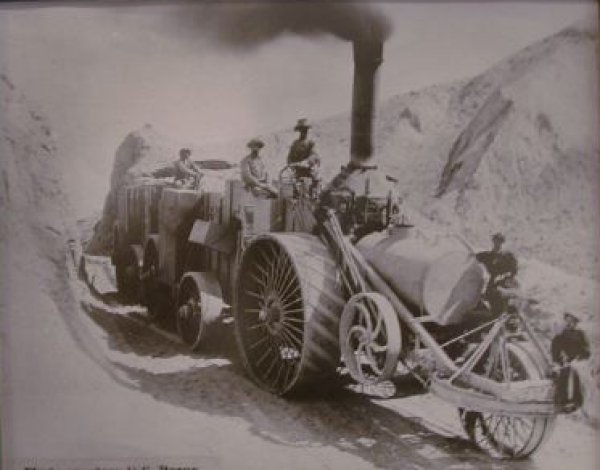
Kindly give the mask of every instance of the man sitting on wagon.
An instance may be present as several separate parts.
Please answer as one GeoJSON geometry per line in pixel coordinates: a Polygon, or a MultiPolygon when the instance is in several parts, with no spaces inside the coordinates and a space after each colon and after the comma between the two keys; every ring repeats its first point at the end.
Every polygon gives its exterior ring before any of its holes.
{"type": "Polygon", "coordinates": [[[247,145],[250,149],[251,153],[242,159],[240,166],[241,173],[241,177],[246,189],[250,190],[256,197],[276,197],[278,193],[268,182],[268,177],[263,160],[259,154],[260,149],[264,147],[264,143],[260,140],[256,139],[252,139],[247,145]]]}
{"type": "Polygon", "coordinates": [[[191,151],[189,148],[182,148],[179,152],[179,160],[174,163],[175,182],[185,187],[189,187],[195,189],[199,189],[199,184],[203,174],[199,167],[190,159],[191,151]]]}

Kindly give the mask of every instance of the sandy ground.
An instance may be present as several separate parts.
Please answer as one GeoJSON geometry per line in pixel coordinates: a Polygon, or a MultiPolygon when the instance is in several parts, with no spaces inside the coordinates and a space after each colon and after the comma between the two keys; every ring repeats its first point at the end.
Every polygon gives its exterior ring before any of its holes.
{"type": "MultiPolygon", "coordinates": [[[[123,468],[146,465],[189,466],[205,469],[342,469],[396,468],[401,469],[543,469],[562,468],[575,461],[578,469],[597,468],[594,452],[597,436],[589,428],[560,417],[546,446],[532,459],[521,462],[499,462],[490,459],[471,446],[460,429],[455,410],[428,394],[423,394],[414,382],[399,377],[394,387],[383,387],[368,394],[340,384],[300,400],[288,401],[265,393],[247,379],[237,359],[230,325],[220,325],[202,354],[191,354],[171,335],[146,323],[142,307],[119,305],[114,294],[108,260],[96,257],[87,263],[92,290],[81,282],[67,280],[52,293],[62,292],[59,303],[51,306],[46,292],[18,289],[12,305],[20,310],[10,309],[3,339],[10,357],[5,412],[5,468],[22,468],[28,464],[41,468],[123,468]],[[36,322],[22,313],[38,309],[36,322]]],[[[28,269],[17,269],[12,279],[20,285],[28,279],[28,269]]]]}

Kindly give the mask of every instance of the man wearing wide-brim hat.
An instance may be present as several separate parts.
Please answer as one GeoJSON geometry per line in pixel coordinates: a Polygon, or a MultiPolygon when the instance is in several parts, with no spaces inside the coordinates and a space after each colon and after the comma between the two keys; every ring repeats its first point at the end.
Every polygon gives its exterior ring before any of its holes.
{"type": "Polygon", "coordinates": [[[311,127],[305,118],[302,118],[298,120],[294,130],[300,133],[299,138],[294,141],[291,146],[288,154],[287,161],[288,165],[291,165],[303,162],[313,155],[317,158],[314,148],[314,142],[307,139],[308,131],[311,127]]]}
{"type": "Polygon", "coordinates": [[[266,197],[273,197],[277,195],[277,191],[268,184],[268,177],[263,160],[259,154],[260,149],[264,148],[264,142],[258,139],[253,139],[246,143],[251,152],[247,156],[242,159],[240,166],[241,174],[241,178],[246,188],[251,191],[255,196],[266,197]]]}
{"type": "Polygon", "coordinates": [[[296,125],[294,128],[294,131],[302,132],[303,131],[310,129],[312,126],[308,123],[306,118],[299,118],[296,125]]]}

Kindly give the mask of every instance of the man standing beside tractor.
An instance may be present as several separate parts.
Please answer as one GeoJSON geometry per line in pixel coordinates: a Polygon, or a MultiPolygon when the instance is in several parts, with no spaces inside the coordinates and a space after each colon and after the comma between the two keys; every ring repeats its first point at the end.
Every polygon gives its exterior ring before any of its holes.
{"type": "Polygon", "coordinates": [[[582,363],[590,357],[589,343],[585,334],[578,326],[579,320],[572,312],[565,312],[563,316],[564,322],[562,330],[552,338],[551,347],[552,359],[555,365],[555,370],[557,381],[556,402],[566,412],[574,411],[583,405],[586,392],[590,391],[592,384],[582,384],[582,377],[588,376],[582,363]]]}

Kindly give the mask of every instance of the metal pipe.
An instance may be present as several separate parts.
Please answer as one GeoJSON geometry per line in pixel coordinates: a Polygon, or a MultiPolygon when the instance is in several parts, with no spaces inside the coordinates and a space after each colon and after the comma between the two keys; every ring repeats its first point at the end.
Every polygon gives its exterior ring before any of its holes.
{"type": "Polygon", "coordinates": [[[353,93],[352,104],[351,135],[350,162],[355,166],[363,166],[370,158],[372,154],[372,127],[375,91],[376,85],[376,72],[383,60],[383,42],[374,40],[358,40],[353,42],[354,65],[353,93]]]}

